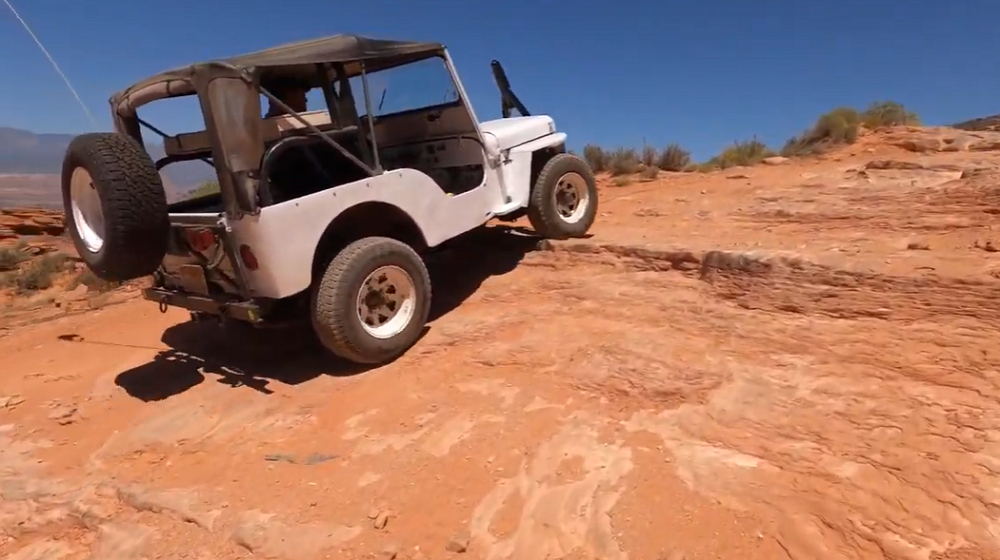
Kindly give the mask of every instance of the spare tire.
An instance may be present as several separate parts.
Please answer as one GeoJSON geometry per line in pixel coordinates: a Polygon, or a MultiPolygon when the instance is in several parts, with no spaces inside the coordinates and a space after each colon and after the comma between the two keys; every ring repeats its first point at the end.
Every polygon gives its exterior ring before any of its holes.
{"type": "Polygon", "coordinates": [[[131,137],[117,133],[90,133],[76,136],[68,146],[62,169],[62,193],[66,224],[78,253],[95,275],[106,281],[121,282],[152,274],[160,265],[166,253],[169,233],[169,220],[165,189],[154,163],[143,147],[131,137]]]}

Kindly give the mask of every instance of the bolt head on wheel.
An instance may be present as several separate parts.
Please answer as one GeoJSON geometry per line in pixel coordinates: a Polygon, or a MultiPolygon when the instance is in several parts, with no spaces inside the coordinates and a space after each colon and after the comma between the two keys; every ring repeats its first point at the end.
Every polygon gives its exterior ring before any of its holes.
{"type": "Polygon", "coordinates": [[[578,172],[569,172],[561,176],[556,182],[556,186],[553,190],[553,204],[560,218],[569,224],[577,223],[585,217],[590,203],[590,193],[585,179],[578,172]]]}
{"type": "Polygon", "coordinates": [[[368,275],[358,293],[357,303],[358,317],[364,330],[372,337],[385,340],[399,335],[414,318],[416,310],[416,288],[413,280],[407,272],[398,266],[389,265],[378,268],[368,275]]]}

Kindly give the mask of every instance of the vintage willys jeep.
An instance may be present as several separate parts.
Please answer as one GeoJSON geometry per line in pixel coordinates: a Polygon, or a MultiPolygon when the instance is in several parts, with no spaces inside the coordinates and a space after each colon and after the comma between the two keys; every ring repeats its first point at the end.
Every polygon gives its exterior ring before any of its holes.
{"type": "Polygon", "coordinates": [[[416,342],[429,315],[431,283],[421,253],[495,218],[526,216],[539,235],[553,238],[582,237],[594,222],[598,202],[593,173],[582,159],[565,152],[565,139],[548,116],[530,116],[511,90],[498,62],[492,65],[503,103],[503,118],[479,123],[445,46],[433,43],[393,41],[342,35],[290,44],[233,58],[191,65],[147,78],[110,98],[116,132],[85,134],[74,138],[64,160],[62,185],[67,224],[79,254],[96,275],[111,282],[153,276],[153,286],[144,290],[145,299],[190,310],[194,317],[217,316],[261,325],[307,314],[319,339],[333,353],[358,363],[382,363],[397,357],[416,342]],[[430,104],[382,114],[386,92],[397,86],[391,80],[379,99],[373,99],[371,83],[392,69],[429,64],[439,69],[448,83],[450,98],[433,97],[430,104]],[[197,95],[206,130],[169,136],[138,117],[136,109],[159,99],[197,95]],[[165,165],[202,159],[214,167],[218,192],[169,204],[159,172],[165,165]],[[278,85],[293,82],[322,93],[325,110],[296,112],[276,94],[278,85]],[[140,126],[163,136],[165,156],[154,162],[144,146],[140,126]],[[284,114],[262,118],[262,97],[284,114]],[[509,117],[515,107],[523,116],[509,117]]]}

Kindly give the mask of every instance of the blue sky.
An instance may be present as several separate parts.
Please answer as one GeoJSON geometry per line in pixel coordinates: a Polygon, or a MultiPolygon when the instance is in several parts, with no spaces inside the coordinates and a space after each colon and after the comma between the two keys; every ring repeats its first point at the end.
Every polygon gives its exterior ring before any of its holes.
{"type": "MultiPolygon", "coordinates": [[[[169,0],[11,0],[77,88],[103,129],[110,127],[107,100],[111,93],[146,75],[189,62],[243,53],[285,42],[339,33],[443,42],[449,47],[480,119],[499,117],[499,99],[488,67],[492,57],[503,61],[516,92],[532,112],[551,114],[576,149],[591,141],[605,146],[680,143],[701,160],[711,156],[732,141],[755,136],[776,147],[811,124],[817,115],[837,105],[863,106],[878,98],[902,101],[932,125],[1000,112],[1000,50],[996,38],[1000,1],[962,0],[950,4],[928,0],[758,0],[699,0],[694,2],[510,0],[491,2],[476,0],[169,0]]],[[[0,87],[0,124],[42,132],[83,132],[93,127],[27,34],[0,3],[0,65],[6,74],[0,87]]],[[[145,116],[172,132],[197,129],[199,117],[193,104],[172,102],[145,116]]]]}

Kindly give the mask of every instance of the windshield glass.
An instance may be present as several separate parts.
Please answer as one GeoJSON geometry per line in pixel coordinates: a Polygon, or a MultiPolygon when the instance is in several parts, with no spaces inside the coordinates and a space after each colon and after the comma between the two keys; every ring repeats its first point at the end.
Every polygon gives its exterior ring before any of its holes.
{"type": "MultiPolygon", "coordinates": [[[[373,116],[378,117],[457,102],[460,97],[443,58],[433,57],[413,63],[369,74],[368,79],[373,116]]],[[[351,78],[351,88],[355,95],[355,104],[359,115],[365,115],[367,111],[362,93],[362,81],[360,77],[351,78]]]]}

